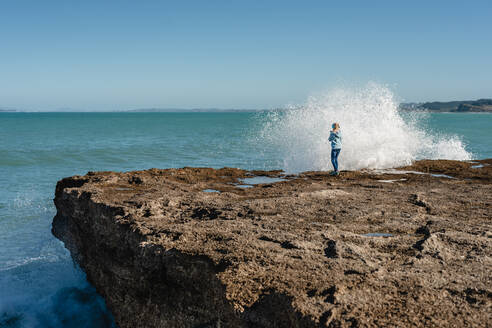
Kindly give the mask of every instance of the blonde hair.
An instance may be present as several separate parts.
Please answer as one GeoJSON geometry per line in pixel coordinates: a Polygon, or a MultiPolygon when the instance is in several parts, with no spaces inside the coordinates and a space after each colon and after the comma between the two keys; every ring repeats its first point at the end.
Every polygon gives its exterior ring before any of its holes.
{"type": "Polygon", "coordinates": [[[339,123],[336,123],[336,122],[332,124],[333,127],[336,131],[336,129],[340,129],[340,127],[339,123]]]}

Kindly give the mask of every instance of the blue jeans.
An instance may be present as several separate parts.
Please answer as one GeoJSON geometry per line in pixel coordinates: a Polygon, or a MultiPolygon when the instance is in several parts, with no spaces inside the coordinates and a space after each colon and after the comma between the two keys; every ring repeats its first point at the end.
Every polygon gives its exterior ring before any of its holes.
{"type": "Polygon", "coordinates": [[[333,165],[335,172],[338,172],[338,157],[341,150],[342,149],[332,149],[331,152],[331,161],[333,165]]]}

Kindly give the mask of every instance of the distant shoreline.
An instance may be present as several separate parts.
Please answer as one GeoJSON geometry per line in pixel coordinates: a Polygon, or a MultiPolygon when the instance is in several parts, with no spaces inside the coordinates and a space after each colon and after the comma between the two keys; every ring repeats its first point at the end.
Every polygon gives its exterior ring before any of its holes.
{"type": "Polygon", "coordinates": [[[4,111],[0,111],[0,114],[5,113],[15,114],[30,113],[40,114],[47,113],[73,114],[96,113],[126,113],[130,114],[147,113],[177,113],[181,114],[188,113],[192,114],[193,113],[254,113],[277,110],[275,109],[270,110],[266,109],[264,110],[173,110],[151,111],[136,111],[132,110],[124,111],[108,111],[110,110],[102,111],[30,111],[24,110],[4,111]]]}
{"type": "MultiPolygon", "coordinates": [[[[151,114],[157,114],[161,113],[174,114],[218,114],[223,113],[223,114],[246,113],[257,113],[274,111],[276,110],[242,110],[232,111],[228,110],[218,111],[186,111],[181,111],[111,111],[0,111],[0,115],[3,114],[144,114],[142,113],[151,114]]],[[[403,108],[399,109],[406,112],[437,113],[435,114],[492,114],[492,111],[467,111],[463,112],[455,111],[436,111],[423,109],[415,110],[410,110],[403,108]]]]}
{"type": "Polygon", "coordinates": [[[467,113],[473,112],[488,113],[492,113],[492,99],[480,99],[476,100],[455,101],[445,102],[436,102],[414,103],[400,103],[400,109],[408,111],[417,111],[434,112],[467,113]]]}
{"type": "MultiPolygon", "coordinates": [[[[101,111],[85,110],[65,108],[56,110],[44,111],[40,111],[16,109],[0,109],[0,113],[241,113],[254,112],[277,111],[283,111],[287,110],[286,108],[240,109],[198,108],[193,108],[189,109],[183,108],[142,108],[123,110],[105,110],[101,111]]],[[[477,100],[469,100],[444,102],[402,103],[399,104],[399,109],[405,111],[411,111],[435,113],[492,113],[492,99],[479,99],[477,100]]]]}

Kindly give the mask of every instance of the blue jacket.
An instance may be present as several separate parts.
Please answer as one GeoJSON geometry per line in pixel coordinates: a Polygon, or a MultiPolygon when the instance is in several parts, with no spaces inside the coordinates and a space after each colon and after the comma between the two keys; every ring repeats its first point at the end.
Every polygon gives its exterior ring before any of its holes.
{"type": "Polygon", "coordinates": [[[329,139],[328,139],[331,143],[332,150],[333,149],[341,149],[342,145],[342,136],[340,131],[335,132],[331,131],[330,134],[329,139]]]}

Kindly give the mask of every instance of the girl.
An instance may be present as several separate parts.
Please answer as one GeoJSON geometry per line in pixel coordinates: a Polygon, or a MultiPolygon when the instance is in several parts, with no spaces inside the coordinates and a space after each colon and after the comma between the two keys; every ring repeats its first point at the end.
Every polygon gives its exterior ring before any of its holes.
{"type": "Polygon", "coordinates": [[[330,131],[330,135],[328,140],[331,142],[331,148],[332,146],[331,155],[331,161],[333,165],[334,169],[334,171],[330,174],[333,175],[339,175],[338,164],[338,157],[341,150],[342,141],[342,137],[340,131],[340,127],[338,123],[333,123],[332,126],[332,131],[330,131]]]}

